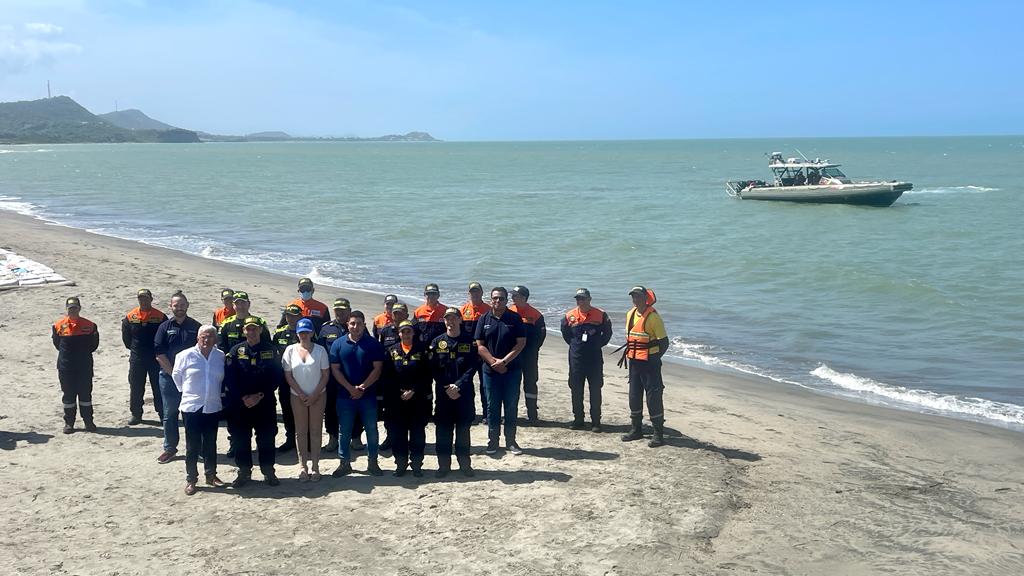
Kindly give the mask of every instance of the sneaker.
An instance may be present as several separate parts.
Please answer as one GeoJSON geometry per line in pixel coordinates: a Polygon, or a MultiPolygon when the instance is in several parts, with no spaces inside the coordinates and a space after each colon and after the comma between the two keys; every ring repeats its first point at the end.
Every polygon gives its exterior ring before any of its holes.
{"type": "Polygon", "coordinates": [[[277,477],[275,473],[271,472],[272,473],[264,474],[264,478],[267,485],[273,487],[280,485],[280,481],[277,477]]]}
{"type": "Polygon", "coordinates": [[[285,442],[278,446],[277,451],[280,453],[287,453],[291,451],[295,450],[295,442],[294,438],[286,438],[285,442]]]}
{"type": "Polygon", "coordinates": [[[570,429],[573,430],[583,430],[585,426],[584,421],[580,420],[574,420],[570,425],[570,429]]]}
{"type": "Polygon", "coordinates": [[[495,454],[498,449],[498,443],[495,439],[495,441],[489,441],[486,448],[485,453],[491,455],[495,454]]]}
{"type": "Polygon", "coordinates": [[[142,423],[142,419],[141,416],[132,416],[128,422],[128,425],[131,426],[138,425],[142,423]]]}
{"type": "Polygon", "coordinates": [[[63,428],[63,433],[66,434],[71,434],[75,432],[73,425],[67,424],[65,424],[63,428]]]}
{"type": "Polygon", "coordinates": [[[517,443],[513,442],[506,446],[507,451],[514,455],[520,455],[524,453],[522,449],[517,443]]]}
{"type": "Polygon", "coordinates": [[[249,482],[252,476],[248,473],[239,473],[237,477],[233,481],[231,484],[231,488],[240,488],[249,482]]]}
{"type": "Polygon", "coordinates": [[[189,496],[194,495],[197,491],[196,482],[187,482],[184,489],[184,493],[189,496]]]}
{"type": "Polygon", "coordinates": [[[376,460],[373,460],[368,463],[367,469],[367,473],[374,476],[382,476],[383,472],[376,460]]]}
{"type": "Polygon", "coordinates": [[[166,450],[160,454],[157,459],[157,462],[161,464],[166,464],[171,462],[174,458],[177,452],[173,451],[166,450]]]}
{"type": "Polygon", "coordinates": [[[212,475],[208,475],[205,480],[207,485],[217,488],[224,488],[227,484],[221,480],[214,474],[212,475]]]}
{"type": "Polygon", "coordinates": [[[94,423],[90,421],[85,423],[85,430],[88,432],[93,433],[97,432],[97,427],[94,423]]]}
{"type": "Polygon", "coordinates": [[[352,472],[351,464],[346,461],[342,461],[337,469],[332,472],[332,477],[339,478],[349,474],[352,472]]]}

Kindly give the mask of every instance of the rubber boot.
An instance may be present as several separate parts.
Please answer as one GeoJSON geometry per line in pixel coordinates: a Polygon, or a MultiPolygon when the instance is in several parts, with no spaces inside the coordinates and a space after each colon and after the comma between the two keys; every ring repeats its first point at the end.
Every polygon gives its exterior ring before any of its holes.
{"type": "Polygon", "coordinates": [[[654,448],[659,447],[664,445],[663,430],[663,422],[654,422],[653,424],[654,432],[652,438],[648,443],[649,447],[654,448]]]}
{"type": "Polygon", "coordinates": [[[633,417],[631,420],[632,424],[631,431],[621,437],[622,442],[629,442],[643,439],[642,426],[642,417],[633,417]]]}

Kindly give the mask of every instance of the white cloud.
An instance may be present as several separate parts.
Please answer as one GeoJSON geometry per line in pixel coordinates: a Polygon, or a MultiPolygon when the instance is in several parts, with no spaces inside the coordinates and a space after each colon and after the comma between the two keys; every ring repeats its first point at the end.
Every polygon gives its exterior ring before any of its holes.
{"type": "Polygon", "coordinates": [[[61,26],[50,23],[41,23],[38,22],[34,23],[26,23],[24,26],[25,30],[31,33],[46,35],[58,35],[62,33],[63,29],[61,26]]]}
{"type": "Polygon", "coordinates": [[[49,66],[60,57],[82,53],[82,47],[77,44],[56,39],[63,31],[62,27],[47,23],[28,23],[19,28],[8,26],[0,26],[0,76],[19,74],[41,66],[49,66]]]}

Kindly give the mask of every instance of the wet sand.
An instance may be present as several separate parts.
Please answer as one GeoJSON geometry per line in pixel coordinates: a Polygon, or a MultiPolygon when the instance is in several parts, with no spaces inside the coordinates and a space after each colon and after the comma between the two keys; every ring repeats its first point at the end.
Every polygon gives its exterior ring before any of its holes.
{"type": "MultiPolygon", "coordinates": [[[[607,357],[603,433],[571,431],[565,347],[557,337],[549,338],[541,354],[540,407],[545,426],[519,428],[525,455],[484,456],[485,428],[473,427],[475,478],[434,479],[435,459],[428,453],[425,479],[391,478],[392,462],[383,457],[384,478],[365,476],[365,451],[354,463],[357,474],[314,484],[299,484],[295,452],[277,458],[282,485],[272,489],[258,480],[239,490],[201,488],[197,496],[184,496],[184,460],[158,465],[161,437],[148,393],[144,425],[128,427],[127,353],[119,338],[120,320],[140,287],[150,288],[163,308],[173,290],[183,289],[192,301],[191,316],[207,323],[223,286],[250,292],[253,312],[274,321],[295,292],[294,278],[48,224],[17,214],[0,213],[0,246],[53,267],[78,286],[0,292],[0,520],[4,525],[0,573],[31,574],[440,574],[945,574],[1024,574],[1024,435],[980,424],[861,405],[758,379],[670,364],[665,371],[668,445],[658,449],[618,440],[628,423],[625,374],[607,357]],[[59,391],[48,326],[61,315],[64,297],[75,294],[83,297],[83,315],[98,323],[101,335],[93,387],[99,433],[63,435],[59,391]]],[[[372,316],[381,308],[381,295],[320,286],[315,296],[326,303],[342,295],[372,316]]],[[[218,473],[227,482],[234,478],[234,464],[221,456],[218,473]]],[[[444,286],[443,302],[461,303],[464,295],[444,286]]],[[[337,462],[331,454],[322,467],[329,474],[337,462]]],[[[226,450],[226,432],[221,429],[220,452],[226,450]]]]}

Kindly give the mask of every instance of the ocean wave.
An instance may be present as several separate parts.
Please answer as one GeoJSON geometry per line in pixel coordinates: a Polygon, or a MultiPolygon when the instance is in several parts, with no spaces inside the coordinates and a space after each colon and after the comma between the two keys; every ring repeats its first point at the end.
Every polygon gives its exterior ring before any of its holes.
{"type": "Polygon", "coordinates": [[[38,217],[38,206],[28,202],[22,201],[20,197],[16,197],[0,195],[0,210],[9,211],[28,216],[38,217]]]}
{"type": "Polygon", "coordinates": [[[939,187],[929,188],[923,188],[906,192],[906,194],[945,194],[968,193],[982,193],[1002,190],[1000,188],[980,186],[970,185],[964,186],[939,187]]]}
{"type": "Polygon", "coordinates": [[[750,375],[768,379],[780,383],[804,387],[807,387],[802,383],[780,376],[760,367],[733,360],[726,359],[713,353],[710,346],[703,344],[687,342],[679,337],[670,337],[670,350],[665,355],[672,358],[694,361],[709,367],[718,367],[739,372],[750,375]]]}
{"type": "Polygon", "coordinates": [[[896,385],[887,384],[853,374],[841,373],[824,364],[809,373],[846,391],[894,401],[901,404],[950,415],[985,421],[993,421],[1019,427],[1024,425],[1024,406],[987,400],[979,398],[940,394],[929,391],[912,389],[896,385]]]}

